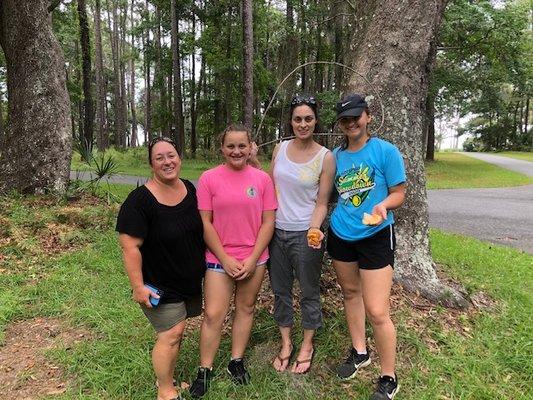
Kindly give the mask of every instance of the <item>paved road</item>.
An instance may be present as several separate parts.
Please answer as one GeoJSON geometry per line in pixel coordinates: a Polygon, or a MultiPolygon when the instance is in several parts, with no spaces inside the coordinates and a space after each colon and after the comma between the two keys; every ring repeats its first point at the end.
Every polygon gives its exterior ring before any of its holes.
{"type": "MultiPolygon", "coordinates": [[[[533,185],[511,188],[469,189],[429,190],[428,197],[430,220],[430,226],[447,231],[474,237],[494,243],[511,246],[533,254],[533,185]]],[[[515,170],[533,176],[532,163],[489,154],[465,153],[488,162],[494,163],[502,167],[515,170]]],[[[144,183],[147,178],[132,176],[116,175],[109,179],[109,182],[135,185],[144,183]]],[[[71,172],[71,179],[89,179],[91,175],[86,172],[79,173],[71,172]]]]}
{"type": "Polygon", "coordinates": [[[429,190],[428,195],[430,226],[447,231],[474,237],[494,243],[514,247],[533,254],[533,185],[519,187],[507,188],[429,190]]]}
{"type": "Polygon", "coordinates": [[[524,174],[528,176],[533,177],[533,162],[522,160],[515,159],[508,157],[500,156],[492,154],[484,153],[468,152],[464,152],[460,154],[462,154],[496,165],[500,167],[524,174]]]}

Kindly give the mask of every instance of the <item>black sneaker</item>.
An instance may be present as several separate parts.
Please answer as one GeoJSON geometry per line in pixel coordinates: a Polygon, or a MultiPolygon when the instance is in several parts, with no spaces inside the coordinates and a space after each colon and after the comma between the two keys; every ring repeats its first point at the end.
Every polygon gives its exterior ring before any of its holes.
{"type": "Polygon", "coordinates": [[[212,369],[201,367],[199,367],[196,379],[192,383],[189,389],[190,394],[194,398],[198,398],[203,396],[207,392],[212,375],[212,369]]]}
{"type": "Polygon", "coordinates": [[[371,361],[369,352],[366,354],[358,354],[356,349],[352,348],[348,356],[344,362],[337,367],[337,374],[339,378],[347,380],[347,379],[351,379],[356,376],[357,371],[361,368],[369,365],[371,361]]]}
{"type": "Polygon", "coordinates": [[[241,357],[237,359],[234,359],[230,361],[228,365],[227,370],[231,377],[233,381],[237,384],[248,384],[250,381],[250,376],[244,365],[244,361],[241,357]]]}
{"type": "Polygon", "coordinates": [[[375,392],[371,395],[370,400],[392,400],[399,391],[400,386],[395,378],[386,375],[384,376],[380,376],[377,382],[375,392]]]}

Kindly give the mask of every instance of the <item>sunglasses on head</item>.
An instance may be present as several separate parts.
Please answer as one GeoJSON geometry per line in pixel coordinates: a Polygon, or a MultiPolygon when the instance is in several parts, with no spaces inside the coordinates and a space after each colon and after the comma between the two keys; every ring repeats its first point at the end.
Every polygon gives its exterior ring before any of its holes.
{"type": "Polygon", "coordinates": [[[299,105],[300,104],[315,105],[317,104],[316,99],[312,96],[302,96],[298,95],[294,97],[293,98],[291,102],[291,106],[299,105]]]}
{"type": "Polygon", "coordinates": [[[156,137],[152,139],[151,139],[149,143],[149,147],[151,148],[152,147],[157,143],[162,141],[170,144],[176,147],[176,146],[175,142],[171,139],[166,137],[156,137]]]}

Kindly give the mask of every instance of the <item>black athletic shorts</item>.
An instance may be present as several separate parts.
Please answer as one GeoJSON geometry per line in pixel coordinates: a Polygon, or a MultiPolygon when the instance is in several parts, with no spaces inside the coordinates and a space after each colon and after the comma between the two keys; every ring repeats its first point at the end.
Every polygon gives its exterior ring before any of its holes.
{"type": "Polygon", "coordinates": [[[396,245],[396,241],[393,225],[389,225],[372,236],[367,238],[355,241],[347,241],[340,238],[329,228],[327,242],[327,251],[332,259],[345,262],[357,262],[360,269],[378,269],[383,268],[389,265],[394,266],[394,252],[396,245]]]}

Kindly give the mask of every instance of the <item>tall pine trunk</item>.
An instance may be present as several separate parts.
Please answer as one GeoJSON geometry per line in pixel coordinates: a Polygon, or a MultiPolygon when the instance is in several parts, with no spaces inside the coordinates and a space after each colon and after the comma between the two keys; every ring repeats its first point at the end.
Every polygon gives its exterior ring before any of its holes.
{"type": "Polygon", "coordinates": [[[171,0],[171,40],[172,62],[173,90],[173,122],[175,130],[175,140],[182,155],[184,154],[185,146],[184,119],[183,112],[181,84],[181,67],[180,62],[178,20],[176,5],[176,0],[171,0]]]}
{"type": "Polygon", "coordinates": [[[243,33],[243,113],[244,117],[243,120],[244,124],[248,129],[252,130],[253,126],[253,107],[254,103],[253,86],[253,55],[254,51],[253,40],[253,9],[252,0],[242,0],[242,7],[243,33]]]}
{"type": "Polygon", "coordinates": [[[65,60],[58,42],[52,31],[51,20],[47,10],[49,4],[48,0],[36,0],[31,2],[16,0],[1,0],[0,5],[0,43],[5,55],[7,70],[7,81],[9,124],[0,143],[0,194],[14,190],[24,193],[65,192],[68,185],[72,148],[71,115],[69,97],[66,86],[65,60]]]}
{"type": "Polygon", "coordinates": [[[109,139],[106,127],[106,112],[105,114],[106,97],[103,60],[101,26],[101,0],[95,0],[95,11],[94,15],[95,33],[95,50],[96,72],[96,115],[97,135],[96,142],[98,150],[102,151],[109,147],[109,139]]]}
{"type": "Polygon", "coordinates": [[[136,80],[135,61],[136,56],[135,49],[135,44],[134,21],[134,0],[132,0],[131,3],[130,17],[131,21],[131,43],[130,66],[130,98],[131,120],[131,140],[130,144],[132,148],[138,146],[137,129],[136,101],[136,95],[135,78],[136,80]]]}
{"type": "MultiPolygon", "coordinates": [[[[441,283],[436,273],[429,246],[429,227],[424,158],[425,150],[422,145],[426,98],[429,84],[429,76],[432,66],[431,45],[435,39],[445,6],[446,0],[414,0],[407,2],[403,0],[392,0],[379,2],[374,0],[365,5],[365,12],[373,16],[368,22],[359,49],[351,56],[353,66],[366,80],[355,74],[350,78],[348,90],[376,96],[371,108],[379,110],[379,98],[383,102],[385,123],[380,136],[398,146],[404,157],[407,173],[407,192],[405,204],[396,212],[398,249],[396,255],[395,279],[407,288],[448,305],[465,306],[466,302],[461,293],[441,283]]],[[[374,121],[374,127],[380,121],[374,121]]]]}
{"type": "Polygon", "coordinates": [[[85,142],[83,146],[90,150],[92,149],[94,132],[94,112],[93,107],[92,84],[91,50],[89,35],[89,29],[86,9],[85,0],[78,0],[77,7],[80,31],[80,39],[82,62],[83,90],[84,97],[83,102],[83,115],[79,115],[83,120],[84,129],[83,130],[83,138],[80,134],[79,140],[83,140],[85,142]]]}

